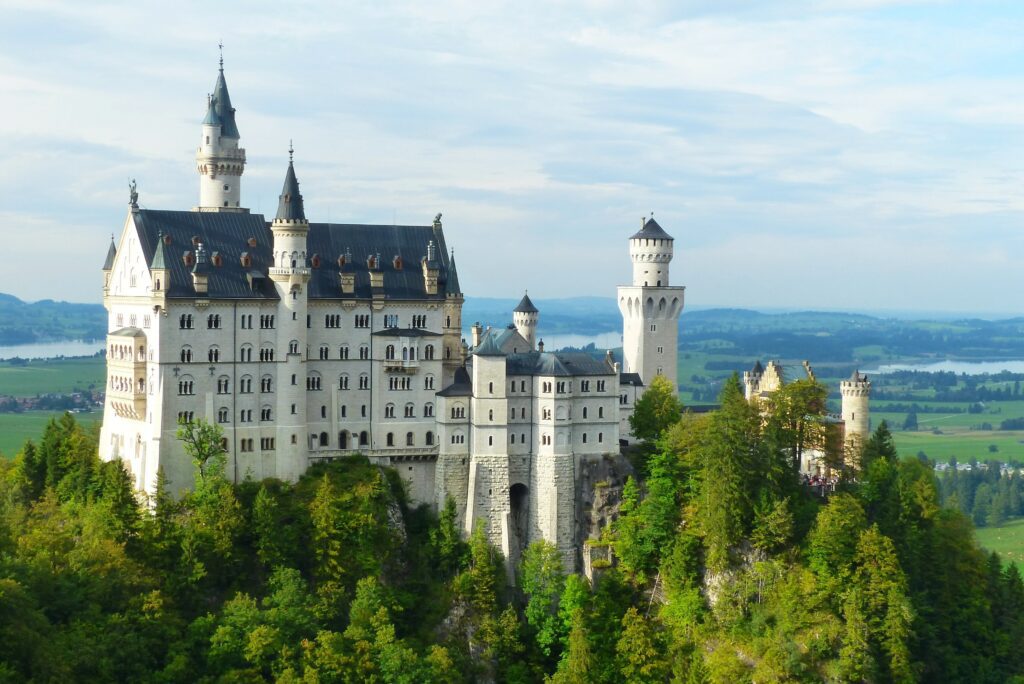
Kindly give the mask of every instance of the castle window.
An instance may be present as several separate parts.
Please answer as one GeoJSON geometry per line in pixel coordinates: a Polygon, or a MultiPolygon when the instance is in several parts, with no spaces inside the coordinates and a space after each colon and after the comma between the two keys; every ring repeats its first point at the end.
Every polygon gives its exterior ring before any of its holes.
{"type": "Polygon", "coordinates": [[[434,389],[434,375],[426,375],[424,378],[424,389],[430,390],[434,389]]]}
{"type": "Polygon", "coordinates": [[[297,405],[293,403],[290,407],[292,416],[293,415],[297,415],[297,405]]]}
{"type": "Polygon", "coordinates": [[[219,362],[219,349],[216,347],[211,347],[208,352],[208,361],[211,363],[215,363],[219,362]]]}
{"type": "Polygon", "coordinates": [[[221,325],[221,319],[219,314],[210,314],[207,321],[208,329],[220,329],[221,325]]]}
{"type": "Polygon", "coordinates": [[[223,407],[218,410],[218,423],[229,423],[229,411],[227,408],[223,407]]]}
{"type": "Polygon", "coordinates": [[[521,413],[520,415],[521,419],[525,419],[526,418],[526,414],[525,407],[522,407],[521,409],[521,413]]]}
{"type": "Polygon", "coordinates": [[[370,351],[369,346],[364,344],[360,346],[359,355],[360,360],[368,360],[370,355],[370,351]]]}
{"type": "Polygon", "coordinates": [[[590,381],[588,380],[582,380],[581,383],[580,388],[581,392],[589,392],[590,390],[590,381]]]}
{"type": "Polygon", "coordinates": [[[493,422],[494,418],[494,414],[493,410],[489,410],[488,415],[488,420],[491,422],[493,422]]]}
{"type": "Polygon", "coordinates": [[[362,431],[359,436],[359,446],[368,446],[369,442],[368,431],[362,431]]]}
{"type": "Polygon", "coordinates": [[[598,443],[603,443],[603,433],[599,432],[598,435],[598,443]]]}
{"type": "Polygon", "coordinates": [[[183,396],[190,396],[195,394],[194,389],[194,380],[189,376],[183,376],[178,382],[178,395],[183,396]]]}
{"type": "Polygon", "coordinates": [[[359,390],[366,390],[370,388],[370,377],[366,374],[361,374],[359,380],[359,390]]]}
{"type": "Polygon", "coordinates": [[[299,354],[299,344],[297,340],[293,340],[289,342],[289,354],[299,354]]]}
{"type": "Polygon", "coordinates": [[[488,389],[489,393],[492,394],[494,393],[494,384],[493,382],[489,382],[488,389]]]}
{"type": "Polygon", "coordinates": [[[274,349],[271,347],[261,347],[259,358],[260,362],[274,362],[274,349]]]}
{"type": "Polygon", "coordinates": [[[425,444],[428,446],[434,446],[434,434],[432,431],[428,431],[425,436],[425,444]]]}
{"type": "Polygon", "coordinates": [[[660,346],[657,346],[657,353],[661,354],[664,351],[662,346],[658,345],[660,346]]]}
{"type": "Polygon", "coordinates": [[[339,358],[343,360],[349,359],[349,349],[348,345],[342,345],[339,350],[339,358]]]}
{"type": "Polygon", "coordinates": [[[347,406],[345,405],[341,405],[340,408],[340,417],[342,418],[346,418],[347,416],[347,406]]]}
{"type": "Polygon", "coordinates": [[[384,328],[397,328],[399,325],[399,316],[396,314],[385,314],[384,319],[384,328]]]}
{"type": "Polygon", "coordinates": [[[583,433],[582,436],[582,443],[585,444],[586,444],[588,440],[588,436],[587,433],[583,433]]]}
{"type": "Polygon", "coordinates": [[[424,417],[434,417],[434,405],[431,403],[426,403],[424,406],[424,414],[423,412],[424,417]]]}
{"type": "Polygon", "coordinates": [[[321,376],[317,373],[313,372],[311,375],[307,376],[307,384],[306,382],[307,391],[317,391],[321,390],[321,376]]]}
{"type": "Polygon", "coordinates": [[[266,375],[261,378],[261,393],[269,393],[273,391],[272,387],[273,381],[272,376],[266,375]]]}
{"type": "Polygon", "coordinates": [[[349,389],[349,375],[341,375],[339,379],[339,390],[345,390],[349,389]]]}
{"type": "Polygon", "coordinates": [[[414,446],[414,433],[412,432],[407,432],[406,439],[406,446],[414,446]]]}
{"type": "Polygon", "coordinates": [[[252,358],[252,347],[249,345],[244,345],[240,350],[240,362],[251,362],[252,358]]]}
{"type": "Polygon", "coordinates": [[[239,381],[239,393],[245,394],[247,393],[251,393],[252,389],[252,378],[246,375],[242,377],[239,381]]]}
{"type": "Polygon", "coordinates": [[[395,360],[395,346],[390,344],[386,346],[385,353],[385,360],[395,360]]]}
{"type": "Polygon", "coordinates": [[[327,345],[321,345],[319,349],[319,355],[320,360],[327,360],[329,357],[329,349],[327,345]]]}
{"type": "Polygon", "coordinates": [[[390,432],[386,434],[386,446],[391,447],[395,446],[394,445],[394,434],[390,432]]]}
{"type": "Polygon", "coordinates": [[[321,408],[321,418],[326,418],[327,416],[327,409],[326,405],[322,405],[321,408]]]}
{"type": "Polygon", "coordinates": [[[493,446],[493,436],[488,436],[488,446],[493,446]]]}
{"type": "Polygon", "coordinates": [[[261,408],[260,419],[262,421],[268,421],[272,420],[272,410],[269,406],[265,406],[261,408]]]}
{"type": "Polygon", "coordinates": [[[598,410],[598,418],[603,418],[604,416],[604,411],[603,407],[599,407],[598,410]]]}
{"type": "Polygon", "coordinates": [[[260,329],[274,329],[275,317],[276,316],[267,314],[260,316],[260,329]]]}
{"type": "Polygon", "coordinates": [[[361,404],[361,417],[366,419],[367,415],[367,407],[364,403],[362,406],[361,404]]]}
{"type": "Polygon", "coordinates": [[[588,408],[583,406],[582,411],[582,418],[585,419],[588,417],[588,408]]]}
{"type": "Polygon", "coordinates": [[[395,405],[390,403],[385,406],[384,417],[387,418],[395,418],[395,405]]]}
{"type": "Polygon", "coordinates": [[[240,411],[239,422],[243,423],[252,422],[252,409],[244,409],[240,411]]]}
{"type": "Polygon", "coordinates": [[[408,402],[405,407],[405,417],[409,418],[410,417],[415,417],[415,413],[414,404],[408,402]]]}
{"type": "Polygon", "coordinates": [[[296,374],[292,374],[291,377],[291,385],[295,386],[297,383],[297,378],[296,374]]]}
{"type": "Polygon", "coordinates": [[[193,359],[193,355],[192,351],[189,347],[185,347],[181,349],[180,359],[182,363],[191,363],[193,359]]]}
{"type": "Polygon", "coordinates": [[[229,380],[228,376],[220,376],[217,381],[217,394],[229,394],[229,380]]]}
{"type": "Polygon", "coordinates": [[[515,444],[516,442],[516,435],[513,433],[511,433],[510,436],[510,442],[511,444],[515,444]]]}
{"type": "Polygon", "coordinates": [[[606,385],[604,380],[600,380],[598,381],[597,382],[597,391],[599,392],[603,392],[605,391],[605,387],[606,385]]]}
{"type": "Polygon", "coordinates": [[[657,327],[656,324],[651,324],[650,327],[650,332],[656,332],[657,327]]]}

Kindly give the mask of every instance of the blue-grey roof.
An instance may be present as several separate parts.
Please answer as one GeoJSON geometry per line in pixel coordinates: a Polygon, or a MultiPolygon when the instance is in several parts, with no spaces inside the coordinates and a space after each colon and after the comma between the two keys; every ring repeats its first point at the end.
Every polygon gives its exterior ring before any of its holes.
{"type": "Polygon", "coordinates": [[[526,293],[517,306],[515,307],[514,312],[525,313],[538,313],[539,311],[534,305],[526,293]]]}
{"type": "Polygon", "coordinates": [[[420,328],[386,328],[372,333],[372,336],[387,337],[438,337],[442,334],[420,328]]]}
{"type": "Polygon", "coordinates": [[[478,346],[473,351],[474,356],[505,356],[505,354],[496,343],[493,335],[486,335],[478,346]]]}
{"type": "Polygon", "coordinates": [[[619,380],[621,385],[629,385],[639,387],[643,386],[642,379],[638,373],[620,373],[619,380]]]}
{"type": "Polygon", "coordinates": [[[671,236],[666,233],[653,217],[646,220],[641,230],[632,235],[630,239],[651,239],[674,240],[671,236]]]}
{"type": "Polygon", "coordinates": [[[112,236],[111,241],[103,267],[103,270],[107,271],[112,269],[116,256],[116,247],[112,236]]]}
{"type": "Polygon", "coordinates": [[[459,283],[456,266],[454,258],[454,254],[452,254],[449,260],[449,264],[446,275],[445,289],[445,293],[449,295],[462,295],[459,283]]]}
{"type": "MultiPolygon", "coordinates": [[[[195,296],[189,268],[182,259],[185,252],[194,252],[193,237],[202,243],[208,254],[218,253],[220,265],[212,264],[209,271],[208,298],[277,299],[277,293],[267,275],[272,262],[273,235],[264,216],[243,212],[210,212],[141,210],[133,213],[147,263],[153,264],[160,233],[170,238],[165,257],[169,277],[166,289],[169,298],[190,298],[195,296]]],[[[308,253],[318,257],[319,265],[311,269],[310,299],[368,299],[372,297],[367,257],[380,253],[382,257],[379,270],[383,272],[384,288],[376,292],[392,299],[415,300],[444,300],[444,294],[428,295],[419,261],[431,239],[439,246],[438,255],[444,268],[449,268],[443,230],[430,226],[390,226],[312,223],[307,238],[308,253]],[[345,272],[354,274],[354,294],[341,293],[338,260],[347,250],[352,256],[345,265],[345,272]],[[393,255],[403,256],[404,267],[396,268],[393,255]]]]}
{"type": "Polygon", "coordinates": [[[614,375],[614,370],[607,362],[582,352],[543,352],[534,351],[525,353],[508,355],[505,372],[509,375],[556,376],[570,377],[576,376],[614,375]]]}
{"type": "Polygon", "coordinates": [[[752,375],[760,375],[764,373],[764,369],[759,359],[757,359],[753,367],[750,371],[752,375]]]}
{"type": "Polygon", "coordinates": [[[162,231],[158,232],[156,242],[155,240],[154,252],[150,266],[151,269],[166,269],[167,267],[168,260],[166,256],[166,247],[162,231]]]}
{"type": "Polygon", "coordinates": [[[445,397],[452,396],[471,396],[472,392],[472,382],[471,377],[465,367],[461,366],[455,370],[452,383],[437,393],[437,396],[441,396],[445,397]]]}
{"type": "MultiPolygon", "coordinates": [[[[221,125],[221,136],[236,139],[240,137],[235,118],[235,109],[232,107],[224,74],[223,67],[221,67],[211,100],[211,109],[214,115],[219,121],[221,125]]],[[[207,116],[211,116],[209,110],[207,116]]]]}
{"type": "Polygon", "coordinates": [[[279,197],[279,205],[275,220],[294,222],[306,220],[302,197],[299,191],[299,185],[295,174],[293,162],[289,161],[288,167],[281,195],[279,197]]]}
{"type": "Polygon", "coordinates": [[[208,107],[207,112],[202,122],[205,125],[223,126],[223,122],[217,113],[217,109],[214,98],[211,95],[208,99],[208,107]]]}

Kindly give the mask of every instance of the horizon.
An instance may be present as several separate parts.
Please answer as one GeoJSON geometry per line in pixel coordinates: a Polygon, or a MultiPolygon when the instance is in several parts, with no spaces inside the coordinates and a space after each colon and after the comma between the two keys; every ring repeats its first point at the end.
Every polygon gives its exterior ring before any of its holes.
{"type": "Polygon", "coordinates": [[[1024,89],[1024,7],[1010,2],[974,2],[967,8],[944,3],[853,0],[771,6],[737,0],[726,3],[648,3],[626,11],[596,2],[579,11],[546,5],[506,12],[445,3],[427,9],[390,2],[373,9],[312,3],[281,17],[275,6],[254,3],[245,14],[188,2],[165,14],[146,7],[16,2],[6,11],[0,89],[9,107],[0,142],[8,160],[2,178],[9,195],[3,211],[16,255],[44,255],[52,278],[40,278],[38,259],[18,258],[0,279],[0,289],[27,299],[101,299],[99,271],[111,233],[119,234],[125,220],[128,178],[137,178],[143,207],[189,210],[199,198],[193,156],[206,97],[216,78],[219,41],[223,39],[226,75],[248,159],[242,201],[256,213],[273,211],[286,165],[288,139],[296,141],[296,168],[313,221],[426,224],[440,210],[467,290],[488,298],[528,288],[540,298],[610,295],[630,278],[626,239],[650,212],[675,239],[673,282],[724,308],[922,312],[978,317],[1003,316],[1013,293],[1024,288],[1024,169],[1019,161],[1024,89]],[[183,18],[201,10],[203,27],[183,18]]]}

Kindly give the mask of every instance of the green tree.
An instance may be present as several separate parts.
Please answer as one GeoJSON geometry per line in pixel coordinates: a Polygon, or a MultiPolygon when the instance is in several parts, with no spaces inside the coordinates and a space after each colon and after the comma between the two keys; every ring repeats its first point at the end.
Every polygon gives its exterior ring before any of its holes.
{"type": "Polygon", "coordinates": [[[520,576],[520,587],[527,598],[524,614],[539,649],[546,656],[552,656],[561,640],[560,627],[558,616],[558,601],[564,589],[565,579],[561,555],[556,547],[550,542],[540,540],[530,545],[523,554],[520,576]]]}
{"type": "Polygon", "coordinates": [[[664,646],[659,643],[658,636],[651,627],[651,622],[640,615],[636,607],[629,607],[622,619],[622,633],[616,645],[616,650],[620,665],[620,671],[627,682],[642,684],[665,681],[668,674],[668,663],[664,655],[664,646]]]}
{"type": "Polygon", "coordinates": [[[831,497],[827,506],[821,509],[808,539],[808,559],[810,568],[826,583],[827,591],[832,591],[841,587],[851,577],[861,534],[866,529],[867,519],[863,507],[852,494],[840,493],[831,497]]]}
{"type": "Polygon", "coordinates": [[[670,380],[660,375],[656,375],[641,397],[636,401],[633,413],[629,419],[632,434],[639,440],[654,442],[669,428],[679,420],[682,414],[682,406],[670,380]]]}
{"type": "Polygon", "coordinates": [[[455,500],[446,496],[445,505],[439,517],[438,525],[430,530],[430,542],[437,570],[447,579],[463,569],[467,561],[468,555],[468,545],[463,541],[461,531],[457,523],[457,510],[455,500]]]}
{"type": "Polygon", "coordinates": [[[590,647],[588,630],[582,609],[573,613],[568,639],[568,644],[557,671],[552,680],[555,684],[589,684],[594,681],[595,660],[590,647]]]}
{"type": "Polygon", "coordinates": [[[918,431],[918,418],[916,410],[912,409],[907,414],[902,426],[904,431],[918,431]]]}

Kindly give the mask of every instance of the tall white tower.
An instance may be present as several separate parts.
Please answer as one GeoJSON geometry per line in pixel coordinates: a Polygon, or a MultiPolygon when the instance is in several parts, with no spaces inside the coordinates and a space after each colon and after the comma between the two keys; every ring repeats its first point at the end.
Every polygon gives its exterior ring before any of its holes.
{"type": "Polygon", "coordinates": [[[633,267],[633,285],[618,287],[618,302],[623,321],[624,372],[639,374],[644,384],[648,386],[655,375],[663,375],[677,388],[677,360],[678,320],[684,305],[684,286],[670,286],[669,266],[673,256],[673,238],[664,231],[653,217],[642,221],[642,229],[630,237],[629,249],[633,267]]]}
{"type": "Polygon", "coordinates": [[[235,120],[235,109],[232,107],[224,75],[222,56],[218,77],[213,93],[209,95],[207,112],[202,124],[202,138],[196,153],[196,167],[200,177],[200,199],[196,211],[230,211],[241,212],[249,210],[240,207],[240,182],[245,164],[245,150],[239,147],[239,133],[235,120]]]}
{"type": "Polygon", "coordinates": [[[530,351],[535,349],[536,332],[539,316],[539,311],[532,302],[525,292],[522,299],[513,311],[513,323],[519,334],[528,342],[530,351]]]}
{"type": "Polygon", "coordinates": [[[304,213],[303,203],[289,150],[290,160],[276,216],[272,223],[274,264],[268,271],[279,297],[276,319],[271,325],[276,331],[277,376],[278,380],[276,413],[278,468],[277,477],[294,482],[306,469],[308,460],[306,379],[307,329],[307,288],[312,273],[307,263],[307,240],[309,225],[304,213]]]}
{"type": "Polygon", "coordinates": [[[840,385],[841,399],[841,413],[845,428],[845,441],[848,450],[855,451],[865,444],[870,436],[870,425],[869,402],[871,390],[871,383],[867,376],[855,370],[848,380],[841,381],[840,385]]]}

